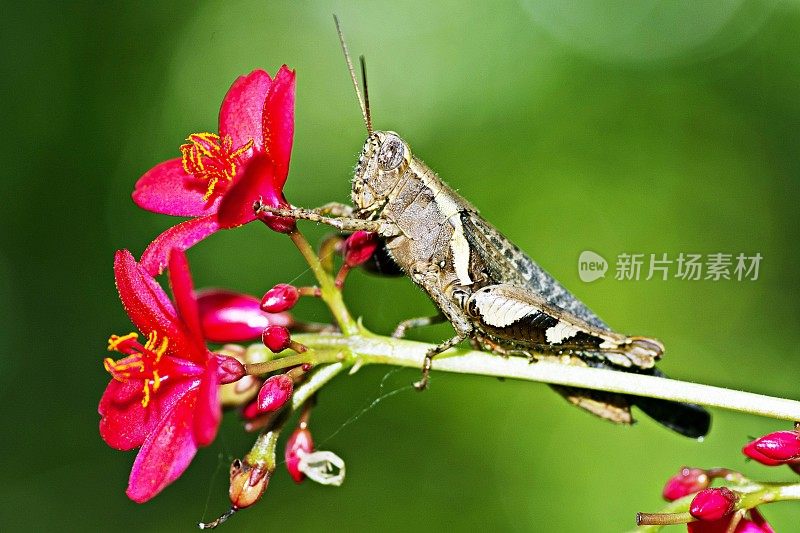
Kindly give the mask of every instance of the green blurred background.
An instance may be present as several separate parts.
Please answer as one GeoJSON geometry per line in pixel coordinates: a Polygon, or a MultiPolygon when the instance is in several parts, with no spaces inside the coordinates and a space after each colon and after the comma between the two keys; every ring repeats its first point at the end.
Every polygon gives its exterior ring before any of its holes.
{"type": "MultiPolygon", "coordinates": [[[[187,133],[215,130],[219,102],[234,78],[258,67],[273,72],[284,62],[298,70],[296,140],[286,197],[301,207],[348,200],[350,175],[365,135],[330,16],[338,13],[354,54],[367,54],[375,127],[400,131],[423,160],[481,209],[482,213],[618,330],[660,337],[669,349],[661,367],[674,377],[799,399],[798,268],[800,145],[800,3],[771,1],[659,2],[525,0],[469,5],[462,2],[238,2],[192,3],[162,0],[145,2],[5,3],[2,27],[3,198],[0,267],[0,387],[3,413],[0,512],[3,530],[187,530],[226,509],[227,463],[246,452],[253,437],[242,432],[234,415],[227,416],[217,442],[201,451],[185,475],[149,504],[133,504],[123,495],[134,453],[112,451],[98,438],[96,405],[108,378],[101,365],[107,335],[131,330],[115,292],[111,267],[115,248],[141,252],[151,238],[176,220],[138,210],[128,197],[136,179],[154,164],[176,154],[187,133]],[[760,252],[764,257],[759,281],[617,281],[611,276],[588,285],[577,278],[577,256],[587,248],[612,259],[619,253],[760,252]]],[[[347,460],[348,479],[341,489],[295,484],[280,470],[260,504],[234,518],[225,530],[380,530],[621,531],[632,527],[635,511],[657,511],[663,482],[682,465],[733,467],[760,478],[790,479],[790,472],[746,464],[738,450],[748,437],[789,426],[785,423],[715,410],[710,437],[701,443],[679,437],[644,418],[633,428],[613,426],[574,409],[542,385],[438,374],[424,395],[407,390],[379,403],[323,444],[347,460]]],[[[312,281],[287,239],[255,226],[216,235],[189,253],[199,286],[225,286],[258,294],[279,281],[312,281]]],[[[319,443],[381,394],[406,386],[418,376],[411,369],[387,375],[386,368],[368,368],[325,389],[311,426],[319,443]]],[[[407,279],[381,280],[359,273],[351,277],[346,296],[368,327],[386,333],[401,319],[431,312],[431,304],[407,279]]],[[[782,503],[765,508],[779,531],[796,531],[800,506],[782,503]]],[[[312,302],[298,307],[304,318],[325,320],[322,307],[312,302]]],[[[436,342],[450,334],[444,325],[418,333],[417,338],[436,342]]],[[[308,226],[308,234],[317,240],[324,230],[308,226]]]]}

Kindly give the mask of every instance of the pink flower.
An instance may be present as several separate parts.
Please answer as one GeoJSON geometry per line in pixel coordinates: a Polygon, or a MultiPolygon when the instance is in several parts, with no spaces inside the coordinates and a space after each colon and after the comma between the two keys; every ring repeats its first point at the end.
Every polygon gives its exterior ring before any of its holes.
{"type": "Polygon", "coordinates": [[[184,472],[199,447],[210,444],[215,437],[221,417],[218,389],[221,374],[231,381],[241,376],[241,365],[222,356],[209,352],[204,342],[187,262],[183,252],[175,250],[169,256],[169,279],[175,299],[174,307],[163,290],[126,249],[117,252],[114,266],[116,283],[122,303],[135,326],[147,336],[144,344],[140,343],[136,333],[109,338],[109,350],[122,353],[125,357],[116,361],[110,358],[104,359],[104,366],[113,377],[102,396],[98,410],[101,417],[99,428],[102,437],[113,449],[126,450],[140,447],[131,472],[126,493],[132,500],[141,503],[152,498],[184,472]]]}
{"type": "Polygon", "coordinates": [[[707,521],[716,521],[732,513],[738,500],[737,494],[725,487],[702,490],[697,493],[690,504],[689,512],[694,517],[700,520],[707,521]]]}
{"type": "Polygon", "coordinates": [[[337,287],[342,288],[345,280],[351,269],[369,260],[375,252],[380,242],[377,234],[360,230],[350,235],[344,243],[344,262],[334,281],[337,287]]]}
{"type": "Polygon", "coordinates": [[[285,447],[285,462],[288,471],[293,480],[297,483],[302,482],[306,475],[300,469],[300,461],[302,456],[311,453],[314,447],[311,433],[303,424],[294,431],[287,441],[285,447]]]}
{"type": "Polygon", "coordinates": [[[274,353],[279,353],[292,346],[292,342],[291,335],[288,329],[282,326],[273,325],[275,326],[269,326],[262,331],[262,343],[274,353]]]}
{"type": "Polygon", "coordinates": [[[752,458],[759,460],[764,457],[779,464],[782,464],[800,459],[800,433],[797,431],[778,431],[763,436],[753,441],[745,447],[743,451],[752,458]]]}
{"type": "Polygon", "coordinates": [[[292,396],[294,385],[292,377],[287,374],[278,374],[267,378],[258,393],[256,401],[259,413],[273,412],[282,408],[292,396]]]}
{"type": "Polygon", "coordinates": [[[294,307],[301,295],[299,290],[295,287],[289,284],[278,284],[264,294],[260,304],[262,309],[267,312],[274,313],[286,311],[294,307]]]}
{"type": "Polygon", "coordinates": [[[270,325],[289,327],[293,324],[293,319],[288,312],[275,313],[262,311],[259,300],[254,296],[221,289],[207,289],[198,292],[197,297],[202,328],[205,337],[209,342],[224,343],[243,342],[256,339],[262,334],[263,329],[270,325]]]}
{"type": "Polygon", "coordinates": [[[693,493],[697,492],[709,486],[710,480],[704,469],[683,467],[679,473],[669,479],[665,485],[662,493],[665,500],[672,501],[693,493]]]}
{"type": "MultiPolygon", "coordinates": [[[[775,533],[775,531],[755,507],[749,511],[750,519],[744,517],[740,519],[732,533],[775,533]]],[[[687,524],[688,533],[729,533],[730,527],[735,515],[730,515],[714,521],[705,521],[701,520],[687,524]]]]}
{"type": "MultiPolygon", "coordinates": [[[[142,255],[141,265],[153,276],[165,268],[171,248],[185,250],[218,230],[242,225],[256,219],[252,206],[258,199],[274,207],[288,207],[282,191],[288,173],[294,129],[295,72],[283,65],[273,80],[265,71],[257,70],[237,79],[226,94],[219,111],[219,134],[206,132],[191,134],[180,148],[181,156],[156,165],[138,180],[132,195],[135,203],[144,209],[159,213],[192,218],[167,230],[155,239],[142,255]]],[[[293,222],[276,218],[272,222],[281,222],[285,228],[293,229],[293,222]]]]}
{"type": "Polygon", "coordinates": [[[359,230],[355,232],[348,237],[344,245],[344,260],[347,265],[351,267],[357,266],[367,261],[374,253],[379,243],[378,234],[359,230]]]}

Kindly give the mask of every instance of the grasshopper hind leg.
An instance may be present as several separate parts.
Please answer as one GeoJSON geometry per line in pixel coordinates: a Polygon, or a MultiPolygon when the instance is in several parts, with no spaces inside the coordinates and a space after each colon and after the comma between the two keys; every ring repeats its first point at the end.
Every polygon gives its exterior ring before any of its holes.
{"type": "Polygon", "coordinates": [[[437,315],[425,317],[412,318],[405,320],[399,323],[392,334],[392,338],[404,338],[407,331],[410,329],[431,325],[438,324],[445,322],[447,319],[441,312],[437,315]]]}
{"type": "Polygon", "coordinates": [[[429,377],[432,365],[432,361],[435,356],[453,347],[467,338],[467,334],[457,334],[455,336],[431,349],[426,352],[422,368],[422,376],[420,380],[414,383],[414,387],[420,391],[424,390],[427,388],[429,381],[429,377]]]}

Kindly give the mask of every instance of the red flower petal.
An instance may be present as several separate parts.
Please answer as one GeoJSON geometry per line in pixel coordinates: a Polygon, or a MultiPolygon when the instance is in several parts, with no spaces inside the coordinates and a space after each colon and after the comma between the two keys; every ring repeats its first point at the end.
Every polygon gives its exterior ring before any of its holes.
{"type": "Polygon", "coordinates": [[[197,403],[195,409],[193,428],[195,442],[200,446],[206,446],[214,440],[222,416],[219,398],[218,375],[218,362],[216,357],[211,356],[207,362],[206,371],[199,386],[197,403]]]}
{"type": "Polygon", "coordinates": [[[172,249],[186,250],[220,229],[215,214],[188,220],[168,229],[155,238],[146,249],[142,255],[140,263],[145,270],[152,276],[162,273],[168,262],[169,254],[172,249]]]}
{"type": "Polygon", "coordinates": [[[99,427],[100,435],[109,446],[119,450],[128,450],[141,446],[149,434],[153,432],[157,425],[174,407],[181,398],[200,384],[198,379],[171,380],[163,381],[157,392],[151,392],[151,400],[146,408],[141,405],[143,394],[143,381],[135,379],[123,382],[111,379],[99,403],[98,411],[101,416],[99,427]]]}
{"type": "Polygon", "coordinates": [[[259,338],[264,328],[271,324],[290,326],[293,322],[291,315],[287,312],[281,313],[266,313],[261,310],[259,300],[252,296],[222,289],[203,289],[198,294],[198,301],[204,337],[211,342],[225,343],[230,342],[242,342],[259,338]]]}
{"type": "Polygon", "coordinates": [[[157,426],[153,432],[145,441],[137,456],[132,469],[126,494],[134,501],[142,503],[152,498],[182,474],[191,462],[197,450],[192,427],[194,408],[197,401],[197,392],[193,390],[183,396],[157,426]]]}
{"type": "Polygon", "coordinates": [[[172,249],[169,258],[169,280],[178,314],[183,323],[188,331],[189,340],[194,348],[191,353],[183,354],[184,358],[201,363],[207,360],[207,352],[201,326],[197,302],[195,298],[191,276],[185,254],[182,250],[172,249]]]}
{"type": "Polygon", "coordinates": [[[155,281],[135,260],[128,250],[120,250],[116,252],[114,268],[116,285],[123,305],[133,324],[143,333],[147,334],[155,330],[162,336],[166,335],[169,339],[167,354],[172,355],[180,355],[188,352],[191,348],[184,329],[178,320],[175,310],[161,287],[155,281]]]}
{"type": "Polygon", "coordinates": [[[288,203],[283,197],[282,188],[285,181],[285,176],[281,178],[277,175],[274,165],[268,157],[262,154],[253,157],[246,166],[242,175],[225,193],[219,207],[217,218],[219,225],[223,228],[230,228],[250,222],[256,218],[252,204],[261,199],[267,204],[275,207],[279,206],[288,207],[288,203]]]}
{"type": "Polygon", "coordinates": [[[222,138],[228,135],[232,138],[234,147],[243,146],[252,139],[254,143],[253,152],[261,152],[263,148],[262,121],[262,111],[267,94],[272,84],[269,74],[262,70],[255,70],[246,76],[240,76],[232,85],[225,96],[220,109],[219,120],[219,133],[222,138]]]}
{"type": "Polygon", "coordinates": [[[208,186],[207,182],[186,173],[180,158],[168,160],[157,165],[144,174],[136,183],[132,196],[133,200],[139,207],[153,212],[177,216],[200,216],[215,213],[218,207],[220,195],[214,195],[208,200],[204,199],[208,186]]]}
{"type": "Polygon", "coordinates": [[[264,103],[262,121],[265,153],[270,156],[276,168],[276,174],[282,179],[279,185],[281,189],[287,177],[292,148],[294,128],[295,73],[284,64],[277,73],[264,103]]]}

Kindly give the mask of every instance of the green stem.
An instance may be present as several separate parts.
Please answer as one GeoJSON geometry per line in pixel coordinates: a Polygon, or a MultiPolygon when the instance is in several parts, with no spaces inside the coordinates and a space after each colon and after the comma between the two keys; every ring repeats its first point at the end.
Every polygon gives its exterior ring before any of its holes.
{"type": "Polygon", "coordinates": [[[337,362],[323,367],[312,373],[306,381],[295,389],[292,398],[292,409],[296,411],[310,398],[326,384],[342,371],[345,367],[345,363],[337,362]]]}
{"type": "Polygon", "coordinates": [[[279,424],[279,427],[272,427],[260,433],[253,446],[246,456],[245,461],[249,464],[271,472],[275,470],[276,466],[275,462],[276,458],[276,448],[278,440],[283,424],[279,424]]]}
{"type": "MultiPolygon", "coordinates": [[[[546,360],[530,363],[523,357],[503,357],[483,352],[454,348],[437,357],[433,364],[433,370],[526,380],[676,401],[693,403],[786,420],[800,420],[800,402],[729,389],[651,376],[587,367],[572,366],[546,360]]],[[[383,364],[406,367],[421,368],[425,353],[431,348],[429,344],[364,333],[347,337],[337,334],[298,334],[293,338],[315,351],[342,353],[347,360],[353,360],[356,365],[371,364],[383,364]]]]}
{"type": "Polygon", "coordinates": [[[342,291],[335,287],[333,278],[325,269],[319,258],[308,241],[299,230],[294,230],[289,236],[305,259],[315,276],[322,292],[321,297],[330,309],[342,332],[346,335],[357,335],[360,331],[358,325],[349,312],[342,298],[342,291]]]}
{"type": "MultiPolygon", "coordinates": [[[[763,483],[751,482],[745,485],[732,487],[742,495],[735,507],[735,511],[748,510],[761,505],[778,501],[800,500],[800,483],[763,483]]],[[[658,513],[637,513],[637,522],[646,524],[637,528],[634,533],[652,533],[660,531],[663,526],[686,523],[695,520],[688,512],[689,506],[695,494],[691,494],[669,503],[658,513]]]]}
{"type": "MultiPolygon", "coordinates": [[[[299,365],[305,363],[309,363],[315,366],[321,364],[342,361],[345,357],[342,349],[335,350],[325,349],[318,350],[312,349],[306,352],[298,353],[264,362],[247,364],[245,365],[246,373],[253,375],[261,375],[270,373],[281,369],[299,365]]],[[[249,348],[250,351],[254,352],[268,349],[262,345],[254,345],[249,348]]]]}

